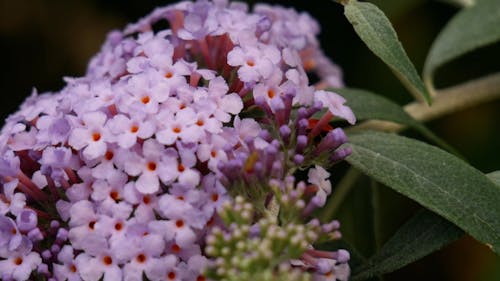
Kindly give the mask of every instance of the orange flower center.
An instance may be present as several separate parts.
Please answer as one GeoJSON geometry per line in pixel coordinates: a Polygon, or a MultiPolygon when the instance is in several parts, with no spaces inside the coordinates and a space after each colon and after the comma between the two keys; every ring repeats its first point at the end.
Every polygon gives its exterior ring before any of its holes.
{"type": "Polygon", "coordinates": [[[213,158],[215,158],[217,155],[217,151],[213,150],[212,149],[211,153],[210,153],[213,158]]]}
{"type": "Polygon", "coordinates": [[[181,249],[180,246],[176,245],[178,244],[173,244],[171,248],[171,250],[175,253],[179,253],[181,249]]]}
{"type": "Polygon", "coordinates": [[[213,193],[211,198],[213,202],[214,202],[218,201],[219,197],[220,196],[216,193],[213,193]]]}
{"type": "Polygon", "coordinates": [[[179,164],[178,167],[178,171],[181,172],[185,171],[185,167],[181,164],[179,164]]]}
{"type": "Polygon", "coordinates": [[[104,264],[109,266],[110,265],[111,265],[113,261],[111,257],[109,256],[104,256],[102,260],[104,264]]]}
{"type": "Polygon", "coordinates": [[[268,93],[268,97],[272,99],[275,95],[275,91],[271,89],[269,91],[268,89],[267,95],[268,93]]]}
{"type": "Polygon", "coordinates": [[[154,162],[149,162],[147,165],[148,170],[153,171],[155,171],[157,167],[156,163],[154,162]]]}
{"type": "Polygon", "coordinates": [[[17,265],[21,265],[23,263],[23,259],[21,257],[17,257],[14,261],[14,264],[17,265]]]}
{"type": "Polygon", "coordinates": [[[92,134],[92,140],[96,142],[100,140],[101,138],[101,134],[97,132],[96,132],[92,134]]]}
{"type": "Polygon", "coordinates": [[[176,221],[176,225],[178,228],[182,228],[184,225],[184,224],[183,220],[178,220],[176,221]]]}
{"type": "Polygon", "coordinates": [[[121,223],[116,223],[114,227],[116,229],[114,230],[121,231],[123,228],[123,224],[121,223]]]}
{"type": "Polygon", "coordinates": [[[144,104],[148,104],[150,102],[150,98],[149,96],[145,96],[141,98],[141,102],[144,104]]]}
{"type": "Polygon", "coordinates": [[[139,263],[144,263],[146,260],[146,256],[143,254],[141,254],[137,256],[136,259],[139,263]]]}
{"type": "Polygon", "coordinates": [[[116,201],[119,199],[119,193],[116,191],[114,190],[109,193],[111,194],[109,194],[112,199],[116,201]]]}
{"type": "Polygon", "coordinates": [[[105,154],[104,158],[109,161],[113,159],[114,155],[114,154],[113,152],[108,150],[105,154]]]}

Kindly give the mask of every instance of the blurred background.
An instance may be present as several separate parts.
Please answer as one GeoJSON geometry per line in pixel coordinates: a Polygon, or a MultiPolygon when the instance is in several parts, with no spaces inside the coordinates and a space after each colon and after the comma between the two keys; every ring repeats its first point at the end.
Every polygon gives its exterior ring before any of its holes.
{"type": "MultiPolygon", "coordinates": [[[[0,49],[2,68],[0,87],[1,120],[17,109],[19,105],[35,86],[40,92],[60,90],[64,85],[62,76],[83,76],[89,58],[99,50],[107,32],[124,27],[126,23],[135,21],[159,6],[174,2],[154,0],[143,1],[111,0],[104,1],[92,0],[0,0],[0,49]]],[[[410,102],[412,98],[387,67],[366,48],[345,18],[341,6],[328,0],[296,0],[292,1],[266,1],[292,7],[309,13],[319,21],[322,27],[320,39],[325,52],[343,68],[346,85],[370,90],[386,96],[402,105],[410,102]]],[[[458,112],[427,124],[436,133],[459,151],[475,167],[484,172],[500,170],[500,100],[470,109],[458,112]]],[[[425,258],[396,272],[384,276],[384,280],[500,281],[500,259],[485,247],[469,237],[464,238],[425,258]]],[[[459,10],[455,7],[437,0],[373,0],[385,12],[393,24],[409,56],[420,72],[427,53],[435,37],[448,20],[459,10]]],[[[445,66],[437,72],[436,83],[438,88],[452,85],[490,73],[500,71],[500,43],[473,52],[445,66]]],[[[417,204],[382,186],[376,186],[381,209],[378,219],[380,233],[380,242],[384,242],[419,208],[417,204]]],[[[344,237],[367,255],[375,251],[377,247],[363,240],[363,234],[357,227],[363,220],[350,211],[354,208],[363,209],[353,190],[338,213],[343,223],[344,237]]]]}

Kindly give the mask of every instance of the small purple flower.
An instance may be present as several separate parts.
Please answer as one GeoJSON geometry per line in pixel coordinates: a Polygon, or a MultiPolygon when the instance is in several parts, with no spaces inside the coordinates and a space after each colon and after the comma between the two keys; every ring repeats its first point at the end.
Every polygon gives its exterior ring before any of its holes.
{"type": "Polygon", "coordinates": [[[308,179],[309,183],[313,184],[319,189],[315,196],[318,200],[319,206],[323,206],[325,204],[327,196],[331,193],[331,184],[329,180],[330,175],[325,169],[320,166],[316,166],[308,171],[308,179]]]}
{"type": "Polygon", "coordinates": [[[2,278],[2,280],[14,279],[15,280],[27,280],[31,274],[31,272],[37,268],[41,264],[41,260],[42,261],[38,253],[32,252],[26,255],[21,254],[13,255],[4,260],[0,260],[0,275],[2,278]]]}
{"type": "Polygon", "coordinates": [[[131,119],[123,114],[118,114],[108,121],[106,125],[113,134],[116,139],[118,144],[121,148],[128,149],[137,143],[138,138],[142,139],[146,139],[152,136],[156,129],[155,123],[144,116],[139,118],[131,119]]]}
{"type": "Polygon", "coordinates": [[[71,125],[67,118],[60,116],[58,117],[46,115],[42,116],[38,119],[36,124],[39,131],[36,137],[38,142],[47,142],[53,145],[66,142],[70,133],[71,125]]]}
{"type": "Polygon", "coordinates": [[[228,64],[232,66],[241,66],[238,70],[238,75],[241,81],[246,82],[254,82],[263,79],[267,79],[272,73],[276,64],[280,61],[281,57],[279,50],[272,46],[250,46],[245,48],[235,47],[228,55],[228,64]]]}
{"type": "Polygon", "coordinates": [[[5,248],[9,251],[14,251],[20,247],[23,241],[23,237],[20,232],[15,222],[10,218],[4,216],[0,216],[0,248],[5,248]]]}
{"type": "Polygon", "coordinates": [[[96,112],[89,112],[82,116],[83,127],[79,128],[75,128],[72,132],[69,138],[69,145],[78,150],[83,149],[82,153],[86,159],[91,160],[104,155],[106,151],[106,140],[108,137],[107,131],[103,130],[107,118],[104,113],[98,111],[96,112]]]}
{"type": "Polygon", "coordinates": [[[354,114],[350,108],[343,104],[347,101],[338,94],[321,90],[322,91],[316,91],[314,95],[316,100],[322,103],[324,107],[327,107],[330,112],[335,116],[337,116],[346,120],[351,124],[354,124],[356,121],[354,114]]]}

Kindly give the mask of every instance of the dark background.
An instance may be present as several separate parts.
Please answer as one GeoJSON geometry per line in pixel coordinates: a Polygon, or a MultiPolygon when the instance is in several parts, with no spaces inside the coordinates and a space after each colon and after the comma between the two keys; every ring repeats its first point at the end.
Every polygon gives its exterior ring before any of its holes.
{"type": "MultiPolygon", "coordinates": [[[[15,111],[34,86],[41,92],[58,90],[64,86],[62,76],[83,76],[89,58],[98,51],[108,31],[123,28],[126,23],[134,21],[150,12],[154,7],[166,4],[173,1],[77,0],[0,0],[0,53],[2,74],[0,76],[1,120],[15,111]]],[[[347,86],[367,89],[384,95],[403,105],[413,99],[386,66],[369,51],[358,38],[344,16],[341,6],[328,0],[295,1],[266,1],[294,7],[299,10],[305,10],[318,19],[323,28],[320,37],[325,52],[343,68],[347,86]]],[[[436,133],[461,152],[471,164],[485,173],[500,169],[500,133],[498,122],[500,118],[500,100],[492,103],[465,110],[434,121],[428,124],[436,133]]],[[[476,281],[500,280],[500,259],[469,236],[418,262],[385,277],[385,280],[433,280],[476,281]]],[[[453,6],[434,0],[373,0],[387,15],[393,24],[409,56],[420,71],[431,44],[438,32],[458,10],[453,6]]],[[[500,70],[500,43],[481,49],[447,65],[438,71],[436,81],[438,88],[455,84],[500,70]]],[[[386,238],[395,231],[400,224],[409,217],[416,208],[415,204],[385,188],[380,188],[384,204],[383,224],[386,238]]],[[[347,229],[344,233],[346,238],[351,231],[347,229]]]]}

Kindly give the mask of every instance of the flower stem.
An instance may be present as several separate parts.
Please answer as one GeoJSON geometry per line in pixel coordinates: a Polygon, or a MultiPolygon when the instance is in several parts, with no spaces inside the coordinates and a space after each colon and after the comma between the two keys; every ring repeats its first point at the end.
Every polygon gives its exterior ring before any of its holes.
{"type": "MultiPolygon", "coordinates": [[[[500,98],[500,72],[440,90],[438,90],[431,106],[418,102],[413,102],[403,107],[407,113],[417,120],[424,122],[436,119],[449,114],[484,103],[495,100],[500,98]]],[[[368,129],[391,132],[396,132],[405,129],[403,125],[398,124],[388,121],[379,121],[372,120],[360,124],[352,128],[354,130],[364,130],[368,129]]]]}

